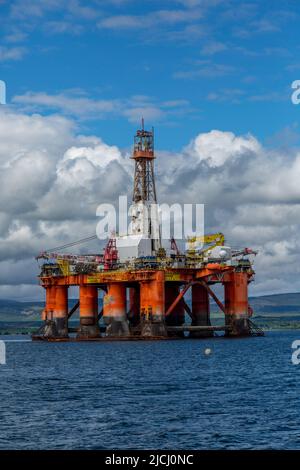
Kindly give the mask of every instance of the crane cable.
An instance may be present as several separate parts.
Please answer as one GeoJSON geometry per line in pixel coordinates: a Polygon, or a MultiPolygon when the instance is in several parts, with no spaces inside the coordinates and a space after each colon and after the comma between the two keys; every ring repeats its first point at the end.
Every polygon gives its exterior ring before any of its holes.
{"type": "MultiPolygon", "coordinates": [[[[88,242],[98,238],[100,237],[98,235],[94,235],[92,236],[86,237],[82,239],[63,245],[55,247],[50,249],[44,250],[44,252],[54,252],[59,251],[63,249],[71,247],[88,242]]],[[[100,236],[102,235],[101,233],[100,236]]]]}

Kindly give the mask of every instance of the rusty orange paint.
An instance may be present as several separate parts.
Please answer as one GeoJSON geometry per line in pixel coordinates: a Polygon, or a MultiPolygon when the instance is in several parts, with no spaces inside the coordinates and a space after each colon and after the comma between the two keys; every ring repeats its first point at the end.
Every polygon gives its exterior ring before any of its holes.
{"type": "MultiPolygon", "coordinates": [[[[209,277],[214,276],[221,273],[226,276],[228,272],[229,274],[234,271],[234,268],[230,266],[221,265],[217,263],[208,263],[205,267],[200,269],[196,271],[196,275],[195,278],[198,279],[202,278],[201,279],[209,277]]],[[[216,280],[218,282],[217,277],[216,280]]]]}
{"type": "Polygon", "coordinates": [[[158,319],[163,319],[165,312],[165,275],[163,271],[157,271],[155,274],[155,279],[151,281],[147,282],[141,283],[140,294],[140,303],[141,313],[148,317],[152,316],[158,319]]]}
{"type": "Polygon", "coordinates": [[[96,286],[85,285],[81,285],[79,290],[80,312],[80,323],[83,324],[89,325],[94,323],[98,315],[98,290],[96,286]]]}
{"type": "Polygon", "coordinates": [[[247,273],[241,272],[234,272],[227,276],[228,281],[224,283],[225,287],[225,307],[227,315],[233,315],[240,318],[248,317],[248,277],[247,273]]]}
{"type": "MultiPolygon", "coordinates": [[[[247,334],[248,320],[251,312],[248,307],[248,284],[252,279],[254,271],[250,268],[242,272],[237,272],[233,266],[225,267],[216,263],[210,264],[201,269],[147,269],[136,271],[129,271],[123,270],[112,272],[99,273],[92,275],[73,275],[57,277],[41,277],[41,283],[46,289],[46,305],[42,315],[42,320],[50,320],[63,318],[66,310],[66,288],[71,285],[80,285],[80,324],[86,327],[98,325],[98,296],[97,287],[106,287],[108,292],[104,297],[103,315],[106,325],[110,324],[113,319],[122,321],[127,320],[126,303],[126,289],[135,286],[136,292],[129,295],[131,300],[129,318],[131,325],[136,326],[141,318],[154,319],[154,323],[165,318],[167,323],[172,322],[173,304],[174,310],[174,320],[177,310],[178,316],[177,321],[181,323],[184,317],[183,310],[177,295],[171,295],[168,291],[168,285],[172,286],[176,293],[180,284],[183,293],[185,286],[192,286],[202,282],[209,283],[223,283],[225,290],[226,308],[222,305],[218,305],[225,313],[225,323],[233,327],[234,334],[247,334]],[[176,298],[169,307],[171,297],[176,298]],[[132,319],[131,311],[135,312],[132,319]]],[[[193,309],[202,325],[209,316],[209,308],[206,304],[206,296],[201,299],[198,293],[194,299],[194,305],[193,309]]],[[[99,334],[97,330],[90,332],[85,328],[82,334],[94,336],[99,334]]],[[[205,295],[199,286],[194,291],[201,291],[203,296],[205,295]]]]}
{"type": "Polygon", "coordinates": [[[53,317],[53,313],[55,308],[56,300],[56,287],[52,285],[45,287],[46,294],[45,307],[42,313],[42,319],[47,320],[51,320],[53,317]]]}
{"type": "Polygon", "coordinates": [[[68,313],[68,287],[66,286],[56,286],[55,289],[55,303],[53,315],[53,318],[63,318],[67,317],[68,313]]]}
{"type": "MultiPolygon", "coordinates": [[[[45,288],[52,285],[66,285],[70,286],[89,285],[106,285],[112,283],[140,283],[148,281],[156,280],[157,272],[163,272],[165,276],[165,281],[170,281],[186,283],[194,281],[198,279],[204,280],[209,277],[213,282],[223,282],[217,277],[221,274],[227,278],[234,271],[234,267],[230,266],[225,266],[215,263],[211,263],[200,269],[188,269],[184,268],[180,269],[166,269],[163,271],[146,270],[132,271],[121,270],[117,271],[109,271],[87,275],[71,275],[54,278],[55,277],[41,277],[40,282],[45,288]]],[[[249,269],[247,273],[249,280],[252,279],[253,274],[253,270],[249,269]]]]}
{"type": "Polygon", "coordinates": [[[125,284],[119,283],[112,283],[108,285],[108,290],[104,297],[103,304],[103,318],[107,317],[112,318],[124,318],[126,315],[126,288],[125,284]]]}
{"type": "Polygon", "coordinates": [[[230,331],[226,332],[228,336],[248,336],[250,332],[249,319],[250,315],[248,301],[248,286],[249,278],[247,272],[234,272],[227,276],[224,283],[225,299],[225,324],[230,326],[230,331]]]}

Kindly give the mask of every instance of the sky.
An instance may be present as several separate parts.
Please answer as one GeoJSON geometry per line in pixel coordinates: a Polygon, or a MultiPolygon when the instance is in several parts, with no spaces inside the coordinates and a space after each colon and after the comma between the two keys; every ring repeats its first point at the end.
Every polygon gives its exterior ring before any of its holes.
{"type": "Polygon", "coordinates": [[[299,235],[300,195],[300,107],[291,102],[292,82],[300,78],[300,6],[297,0],[248,1],[226,0],[42,0],[0,0],[0,80],[6,81],[7,104],[0,107],[0,298],[31,300],[44,296],[35,279],[38,272],[34,257],[41,250],[94,234],[96,226],[96,207],[103,202],[114,202],[119,194],[131,194],[133,168],[129,158],[134,133],[143,115],[147,127],[155,126],[157,189],[159,202],[205,203],[206,232],[223,231],[228,242],[236,247],[249,246],[260,251],[255,261],[256,279],[250,290],[251,295],[300,291],[299,235]]]}

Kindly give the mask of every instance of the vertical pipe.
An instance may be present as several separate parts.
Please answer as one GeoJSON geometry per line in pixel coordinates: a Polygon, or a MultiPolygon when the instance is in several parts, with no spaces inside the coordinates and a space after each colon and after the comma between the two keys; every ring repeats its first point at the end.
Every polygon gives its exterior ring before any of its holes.
{"type": "Polygon", "coordinates": [[[225,323],[232,328],[227,334],[234,336],[245,336],[250,335],[249,317],[248,300],[248,275],[244,272],[232,272],[226,279],[224,283],[225,291],[225,308],[226,312],[225,319],[225,323]]]}
{"type": "Polygon", "coordinates": [[[107,326],[106,331],[107,336],[129,336],[129,328],[126,313],[126,285],[123,283],[109,283],[107,293],[104,297],[103,304],[103,320],[107,326]]]}
{"type": "Polygon", "coordinates": [[[98,323],[98,290],[96,286],[88,285],[80,285],[79,292],[79,298],[80,306],[79,304],[80,314],[80,325],[77,336],[79,338],[94,338],[100,336],[100,331],[98,323]]]}
{"type": "MultiPolygon", "coordinates": [[[[207,291],[204,286],[198,284],[192,285],[192,312],[193,316],[192,325],[195,326],[211,326],[210,317],[210,310],[209,295],[207,291]]],[[[190,332],[190,337],[204,337],[213,336],[213,332],[205,331],[196,331],[194,332],[190,332]]]]}

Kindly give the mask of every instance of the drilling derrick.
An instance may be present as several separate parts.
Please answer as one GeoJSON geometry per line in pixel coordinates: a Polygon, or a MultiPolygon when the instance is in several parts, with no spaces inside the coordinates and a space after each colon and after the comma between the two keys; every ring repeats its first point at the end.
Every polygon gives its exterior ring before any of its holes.
{"type": "Polygon", "coordinates": [[[154,168],[154,130],[148,131],[144,130],[144,120],[142,120],[142,129],[137,130],[134,140],[134,146],[132,158],[135,162],[133,194],[133,201],[131,231],[131,235],[138,235],[142,234],[146,237],[151,239],[152,254],[158,251],[161,246],[161,241],[157,205],[156,189],[155,185],[154,168]]]}
{"type": "Polygon", "coordinates": [[[32,339],[52,341],[121,339],[140,339],[185,338],[187,333],[190,338],[210,337],[220,330],[228,337],[257,335],[264,335],[250,320],[253,312],[248,301],[248,286],[255,276],[249,256],[257,254],[249,248],[234,249],[226,245],[223,233],[202,234],[187,238],[187,249],[181,251],[173,237],[166,249],[161,246],[161,239],[154,173],[154,131],[145,131],[143,119],[142,126],[135,134],[133,152],[131,158],[134,162],[133,200],[130,210],[131,221],[127,233],[121,234],[112,233],[104,250],[95,254],[85,254],[61,253],[60,251],[98,238],[94,235],[48,250],[44,250],[37,257],[37,261],[42,262],[39,280],[45,291],[45,307],[42,313],[43,323],[32,339]],[[223,313],[224,321],[222,325],[211,325],[210,297],[223,313]],[[68,303],[68,291],[71,286],[79,287],[78,298],[73,306],[68,303]],[[76,310],[79,310],[79,323],[76,328],[70,326],[69,321],[76,310]],[[218,284],[224,291],[224,303],[214,293],[213,286],[218,284]],[[188,290],[191,294],[191,302],[186,301],[184,297],[188,290]]]}
{"type": "Polygon", "coordinates": [[[134,146],[133,155],[131,158],[135,160],[134,188],[133,193],[133,201],[137,203],[142,200],[145,203],[150,202],[157,203],[154,176],[154,169],[153,160],[155,159],[154,152],[154,132],[144,130],[144,126],[142,123],[142,129],[137,131],[134,140],[134,146]]]}

